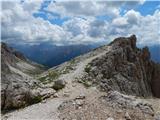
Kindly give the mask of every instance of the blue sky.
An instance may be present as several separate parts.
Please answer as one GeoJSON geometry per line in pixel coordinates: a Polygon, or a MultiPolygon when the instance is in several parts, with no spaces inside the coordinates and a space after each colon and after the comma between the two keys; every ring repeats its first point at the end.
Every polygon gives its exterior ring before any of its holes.
{"type": "Polygon", "coordinates": [[[144,15],[144,16],[149,14],[152,15],[154,14],[155,10],[160,9],[160,1],[147,1],[142,5],[136,7],[138,8],[134,9],[138,11],[143,15],[144,15]]]}
{"type": "Polygon", "coordinates": [[[101,2],[93,1],[70,1],[66,2],[62,1],[46,1],[40,0],[36,1],[32,0],[25,0],[17,2],[6,1],[2,2],[2,40],[8,42],[13,42],[33,44],[49,41],[48,42],[58,45],[75,44],[84,44],[103,43],[109,42],[116,37],[123,36],[128,36],[135,33],[138,39],[138,44],[149,45],[160,44],[159,39],[160,34],[160,30],[158,26],[160,26],[160,2],[158,1],[99,1],[101,2]]]}
{"type": "MultiPolygon", "coordinates": [[[[62,25],[64,21],[70,20],[69,19],[69,17],[64,18],[62,19],[59,14],[53,13],[46,10],[44,8],[48,7],[48,5],[52,2],[50,1],[45,1],[41,4],[41,8],[37,11],[39,12],[32,14],[36,17],[40,17],[44,19],[44,20],[48,20],[49,21],[53,24],[62,25]],[[47,13],[51,14],[57,18],[52,20],[48,19],[48,18],[47,13]]],[[[139,11],[143,16],[150,15],[148,14],[153,15],[153,12],[154,14],[155,10],[160,9],[160,6],[157,5],[160,5],[160,1],[146,1],[144,4],[133,7],[134,10],[139,11]]],[[[111,19],[107,16],[97,16],[97,19],[104,20],[109,20],[111,19]]],[[[122,7],[121,13],[119,14],[124,15],[126,10],[127,9],[129,9],[122,6],[121,9],[122,7]]]]}
{"type": "MultiPolygon", "coordinates": [[[[62,25],[64,21],[70,20],[69,19],[69,17],[68,17],[61,19],[59,14],[53,13],[46,10],[44,8],[48,7],[48,5],[52,2],[50,1],[45,1],[41,4],[41,8],[37,11],[39,12],[32,14],[36,17],[40,17],[44,19],[44,20],[48,20],[49,21],[53,24],[62,25]],[[48,19],[48,18],[47,13],[51,14],[57,18],[52,20],[48,19]]],[[[145,16],[148,15],[153,15],[155,11],[155,10],[160,9],[160,1],[148,1],[144,2],[144,4],[135,6],[132,8],[136,11],[138,11],[142,14],[141,15],[145,16]]],[[[109,20],[111,19],[107,16],[103,16],[105,15],[101,16],[97,16],[97,19],[104,20],[109,20]]],[[[122,15],[124,15],[126,10],[130,9],[122,6],[121,5],[121,9],[122,9],[120,13],[122,15]]]]}

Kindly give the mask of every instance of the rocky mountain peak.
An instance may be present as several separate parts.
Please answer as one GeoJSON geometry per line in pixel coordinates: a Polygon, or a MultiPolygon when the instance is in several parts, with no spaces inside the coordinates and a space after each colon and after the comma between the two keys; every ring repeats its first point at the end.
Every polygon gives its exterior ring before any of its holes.
{"type": "Polygon", "coordinates": [[[136,47],[136,42],[137,40],[135,35],[131,35],[130,37],[121,37],[117,38],[112,42],[108,45],[112,48],[111,49],[108,53],[99,58],[94,59],[88,66],[89,66],[88,77],[86,79],[90,80],[94,84],[98,85],[103,91],[114,90],[119,91],[123,93],[132,95],[141,96],[148,97],[146,96],[158,95],[160,92],[157,87],[155,88],[156,85],[154,83],[154,88],[151,84],[154,80],[154,82],[157,81],[157,84],[160,79],[158,76],[157,78],[158,75],[154,75],[158,73],[153,71],[157,71],[155,67],[156,63],[150,60],[150,53],[148,47],[144,47],[143,49],[140,49],[136,47]],[[155,91],[152,93],[153,89],[155,91]],[[155,81],[155,76],[156,76],[156,80],[155,81]]]}
{"type": "Polygon", "coordinates": [[[136,47],[136,42],[137,40],[135,35],[131,35],[129,39],[131,44],[131,46],[134,50],[136,47]]]}
{"type": "Polygon", "coordinates": [[[146,47],[142,48],[142,56],[141,56],[143,60],[149,60],[150,58],[150,54],[149,49],[146,45],[146,47]]]}
{"type": "Polygon", "coordinates": [[[113,42],[112,42],[108,45],[112,45],[114,47],[119,47],[117,46],[121,47],[119,46],[123,47],[127,47],[128,46],[132,48],[133,49],[137,48],[136,47],[136,43],[137,39],[135,35],[131,35],[130,37],[123,37],[115,38],[117,39],[113,40],[113,42]]]}

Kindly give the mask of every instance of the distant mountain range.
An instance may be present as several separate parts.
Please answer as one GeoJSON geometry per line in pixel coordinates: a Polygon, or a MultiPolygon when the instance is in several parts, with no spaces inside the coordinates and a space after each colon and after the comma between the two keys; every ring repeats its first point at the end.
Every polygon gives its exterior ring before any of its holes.
{"type": "MultiPolygon", "coordinates": [[[[25,56],[31,60],[40,64],[42,64],[46,66],[51,67],[58,65],[75,57],[88,52],[100,46],[99,44],[89,45],[75,45],[59,46],[53,45],[49,43],[42,43],[38,45],[33,45],[15,44],[11,44],[9,45],[20,51],[25,55],[25,56]]],[[[152,60],[156,62],[160,63],[160,45],[156,45],[152,46],[149,46],[149,48],[151,55],[152,60]]]]}
{"type": "Polygon", "coordinates": [[[31,60],[44,65],[50,67],[52,67],[62,63],[71,59],[75,57],[90,51],[95,48],[99,46],[100,45],[75,45],[59,46],[53,45],[46,43],[42,43],[44,44],[35,45],[31,45],[27,46],[27,45],[12,44],[9,46],[11,46],[19,51],[21,51],[25,56],[31,60]]]}
{"type": "Polygon", "coordinates": [[[155,46],[150,46],[149,48],[151,55],[152,60],[156,62],[160,63],[160,45],[153,45],[155,46]]]}

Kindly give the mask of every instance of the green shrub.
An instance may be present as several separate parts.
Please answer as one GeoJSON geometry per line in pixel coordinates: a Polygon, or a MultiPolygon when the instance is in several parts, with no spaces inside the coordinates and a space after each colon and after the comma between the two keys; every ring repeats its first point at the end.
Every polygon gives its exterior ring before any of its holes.
{"type": "Polygon", "coordinates": [[[33,104],[41,102],[42,100],[41,96],[37,96],[33,98],[31,102],[31,104],[33,104]]]}
{"type": "Polygon", "coordinates": [[[89,73],[91,69],[91,68],[88,64],[85,68],[85,72],[89,73]]]}
{"type": "Polygon", "coordinates": [[[75,64],[76,62],[75,58],[74,60],[73,58],[70,62],[71,64],[75,64]]]}
{"type": "Polygon", "coordinates": [[[59,73],[56,71],[50,71],[48,75],[49,78],[54,79],[58,78],[59,77],[59,73]]]}
{"type": "Polygon", "coordinates": [[[37,103],[41,102],[42,100],[41,96],[38,95],[34,96],[29,93],[31,92],[27,92],[25,96],[26,106],[37,103]]]}
{"type": "Polygon", "coordinates": [[[90,88],[92,84],[90,84],[92,83],[87,80],[78,80],[78,82],[83,84],[84,86],[88,88],[89,86],[90,88]]]}
{"type": "Polygon", "coordinates": [[[42,82],[45,82],[47,77],[48,76],[44,76],[38,79],[39,80],[42,82]]]}
{"type": "Polygon", "coordinates": [[[38,81],[39,79],[42,83],[46,84],[51,82],[59,77],[59,75],[61,74],[56,71],[49,71],[49,73],[45,76],[38,78],[38,81]]]}

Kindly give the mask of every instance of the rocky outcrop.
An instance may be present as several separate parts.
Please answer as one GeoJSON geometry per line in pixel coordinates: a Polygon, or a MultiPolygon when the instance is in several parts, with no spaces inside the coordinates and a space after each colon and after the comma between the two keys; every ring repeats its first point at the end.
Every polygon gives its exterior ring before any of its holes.
{"type": "Polygon", "coordinates": [[[121,108],[122,109],[138,109],[142,111],[144,113],[149,114],[153,116],[154,115],[154,111],[152,107],[149,103],[136,99],[135,97],[131,96],[124,95],[116,91],[110,91],[107,96],[102,96],[102,98],[106,101],[104,102],[110,103],[109,106],[110,106],[117,109],[121,108]]]}
{"type": "Polygon", "coordinates": [[[1,109],[3,110],[1,111],[14,109],[26,106],[30,104],[36,103],[39,102],[50,95],[55,93],[55,90],[47,88],[48,89],[42,88],[42,87],[40,82],[35,79],[29,74],[30,72],[33,73],[36,71],[40,72],[44,71],[43,67],[37,64],[31,62],[24,57],[21,53],[17,51],[12,48],[8,47],[8,45],[4,43],[1,43],[1,53],[2,57],[1,64],[1,109]]]}
{"type": "Polygon", "coordinates": [[[152,81],[151,84],[153,95],[159,98],[160,98],[160,64],[154,64],[153,75],[152,81]]]}
{"type": "Polygon", "coordinates": [[[150,53],[147,47],[140,49],[136,47],[136,37],[137,36],[133,35],[127,38],[123,37],[117,38],[112,42],[108,45],[112,48],[108,53],[99,58],[94,59],[86,68],[86,72],[88,72],[88,74],[85,79],[86,79],[94,84],[98,85],[102,90],[107,91],[112,90],[116,90],[126,94],[139,96],[143,96],[145,97],[154,95],[157,97],[159,97],[160,90],[158,86],[159,86],[160,79],[159,75],[160,73],[158,69],[155,67],[158,67],[157,64],[150,60],[150,53]]]}
{"type": "Polygon", "coordinates": [[[146,119],[150,120],[154,120],[154,117],[158,118],[158,116],[154,114],[154,111],[151,105],[147,102],[143,100],[135,98],[134,96],[130,96],[122,94],[116,91],[111,91],[105,95],[98,97],[97,96],[93,98],[89,101],[86,97],[78,99],[76,98],[71,100],[65,101],[61,104],[58,108],[60,114],[59,115],[60,120],[67,119],[71,120],[75,119],[88,120],[113,120],[146,120],[146,119]]]}

